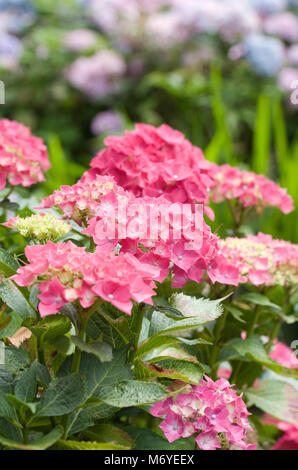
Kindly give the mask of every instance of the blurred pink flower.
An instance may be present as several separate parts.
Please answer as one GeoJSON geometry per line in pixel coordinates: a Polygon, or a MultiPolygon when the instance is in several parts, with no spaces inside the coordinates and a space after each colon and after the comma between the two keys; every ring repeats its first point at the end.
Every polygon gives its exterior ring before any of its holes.
{"type": "Polygon", "coordinates": [[[96,37],[96,33],[91,30],[85,29],[76,29],[78,30],[73,30],[65,34],[64,41],[63,41],[65,46],[72,51],[76,52],[80,52],[91,48],[95,45],[97,36],[96,37]]]}

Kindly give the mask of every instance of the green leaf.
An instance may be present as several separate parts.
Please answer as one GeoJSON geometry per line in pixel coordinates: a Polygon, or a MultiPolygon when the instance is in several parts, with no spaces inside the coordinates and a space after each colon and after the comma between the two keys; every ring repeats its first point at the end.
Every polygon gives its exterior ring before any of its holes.
{"type": "Polygon", "coordinates": [[[258,293],[247,293],[249,294],[242,295],[239,299],[240,301],[244,301],[258,305],[269,307],[279,310],[282,308],[280,306],[276,304],[271,302],[269,298],[265,296],[258,293]]]}
{"type": "Polygon", "coordinates": [[[160,352],[165,349],[167,349],[171,345],[182,343],[189,345],[204,344],[210,345],[211,343],[205,340],[200,338],[192,339],[188,339],[172,336],[154,336],[149,338],[140,345],[135,354],[135,358],[140,358],[152,351],[156,349],[160,352]]]}
{"type": "Polygon", "coordinates": [[[69,423],[68,431],[67,435],[70,436],[87,429],[96,424],[99,420],[103,420],[110,419],[119,409],[119,408],[108,405],[105,403],[101,402],[97,399],[93,402],[88,402],[74,411],[71,415],[69,423]]]}
{"type": "Polygon", "coordinates": [[[127,447],[110,443],[103,442],[103,443],[96,442],[82,441],[59,440],[56,446],[55,447],[59,450],[127,450],[127,447]]]}
{"type": "Polygon", "coordinates": [[[8,421],[6,419],[0,418],[0,435],[9,439],[16,442],[22,442],[23,438],[22,434],[21,429],[17,428],[8,421]]]}
{"type": "Polygon", "coordinates": [[[36,396],[37,389],[36,366],[35,361],[20,377],[17,382],[15,388],[15,396],[20,400],[26,403],[30,403],[33,402],[36,396]]]}
{"type": "Polygon", "coordinates": [[[6,447],[19,449],[22,450],[44,450],[54,445],[57,440],[62,436],[63,432],[63,428],[60,426],[56,426],[51,432],[36,441],[26,445],[25,444],[21,444],[5,438],[0,435],[0,443],[6,447]]]}
{"type": "Polygon", "coordinates": [[[246,323],[246,321],[242,319],[243,313],[240,309],[239,309],[233,306],[229,305],[225,305],[225,309],[238,321],[242,323],[246,323]]]}
{"type": "Polygon", "coordinates": [[[0,365],[0,391],[1,391],[5,393],[9,393],[11,392],[13,388],[13,384],[14,380],[12,372],[5,367],[4,365],[0,365]]]}
{"type": "Polygon", "coordinates": [[[98,397],[101,387],[112,386],[124,380],[132,379],[132,375],[130,367],[127,363],[127,348],[124,348],[113,353],[113,360],[109,362],[101,363],[96,356],[85,353],[82,353],[80,365],[80,373],[85,380],[86,386],[86,400],[93,396],[98,397]]]}
{"type": "Polygon", "coordinates": [[[0,273],[4,274],[5,277],[10,277],[14,275],[19,267],[19,266],[16,260],[6,251],[4,249],[0,248],[0,273]]]}
{"type": "Polygon", "coordinates": [[[164,399],[167,397],[167,393],[162,385],[155,383],[132,380],[126,381],[113,386],[108,386],[101,389],[96,396],[109,405],[122,408],[132,406],[137,406],[154,403],[164,399]]]}
{"type": "Polygon", "coordinates": [[[73,375],[55,379],[51,382],[47,390],[43,394],[37,407],[36,416],[60,416],[71,412],[80,404],[84,401],[85,391],[83,381],[79,375],[71,374],[73,375]]]}
{"type": "Polygon", "coordinates": [[[69,332],[72,326],[71,322],[68,317],[62,314],[51,315],[47,316],[40,321],[37,325],[31,328],[32,333],[39,339],[42,345],[47,341],[51,341],[57,337],[65,334],[69,332]]]}
{"type": "Polygon", "coordinates": [[[6,396],[8,400],[14,407],[17,411],[20,417],[26,415],[26,417],[30,416],[36,412],[36,409],[37,403],[27,403],[21,400],[14,395],[10,394],[7,394],[6,396]]]}
{"type": "Polygon", "coordinates": [[[291,368],[285,367],[271,359],[267,354],[266,350],[261,342],[258,337],[254,336],[245,340],[234,340],[227,344],[234,349],[242,356],[246,356],[255,361],[263,365],[277,373],[286,377],[292,377],[298,379],[298,369],[291,368]]]}
{"type": "Polygon", "coordinates": [[[29,352],[25,348],[21,347],[17,348],[13,345],[5,346],[5,365],[7,369],[15,374],[18,374],[26,368],[30,363],[30,359],[29,352]]]}
{"type": "Polygon", "coordinates": [[[153,431],[149,429],[143,428],[138,428],[133,426],[125,427],[125,429],[136,442],[136,448],[139,450],[171,450],[169,451],[178,450],[193,450],[195,447],[195,443],[193,439],[180,438],[172,443],[169,443],[167,439],[153,431]]]}
{"type": "Polygon", "coordinates": [[[112,349],[110,345],[104,342],[99,342],[101,341],[87,343],[81,340],[79,337],[75,336],[71,336],[71,338],[74,344],[81,350],[87,353],[93,354],[99,358],[101,362],[107,362],[111,361],[113,357],[112,353],[112,349]]]}
{"type": "Polygon", "coordinates": [[[24,288],[21,288],[15,284],[12,280],[4,280],[0,285],[0,296],[5,304],[23,318],[32,317],[36,317],[36,310],[30,301],[29,298],[28,290],[24,288]]]}
{"type": "Polygon", "coordinates": [[[150,329],[150,333],[154,332],[153,337],[158,336],[162,336],[167,335],[170,333],[184,330],[197,327],[201,325],[209,322],[214,320],[219,317],[222,313],[221,309],[214,308],[209,311],[211,312],[203,312],[200,315],[191,317],[186,317],[181,320],[174,320],[166,317],[158,312],[154,311],[152,315],[151,325],[150,329]]]}
{"type": "Polygon", "coordinates": [[[245,394],[248,400],[248,406],[255,405],[263,411],[282,421],[286,421],[297,424],[298,420],[298,393],[295,388],[285,382],[273,380],[260,381],[259,386],[250,388],[245,391],[245,394]]]}
{"type": "Polygon", "coordinates": [[[16,331],[21,327],[23,320],[20,315],[13,311],[9,312],[10,318],[11,316],[11,320],[10,322],[4,329],[0,330],[0,339],[13,336],[16,331]]]}
{"type": "MultiPolygon", "coordinates": [[[[132,375],[130,367],[127,363],[127,346],[113,352],[113,361],[102,363],[96,356],[83,352],[81,356],[80,367],[79,371],[85,382],[85,392],[84,403],[94,397],[99,397],[101,390],[106,387],[112,387],[122,381],[132,379],[132,375]]],[[[69,429],[69,433],[73,434],[76,430],[80,430],[94,424],[94,420],[107,417],[114,414],[118,409],[117,407],[111,407],[104,403],[99,405],[98,400],[91,412],[86,407],[86,403],[82,409],[81,407],[74,411],[71,417],[69,429]]],[[[68,368],[72,363],[68,360],[64,372],[68,373],[68,368]]]]}
{"type": "Polygon", "coordinates": [[[113,318],[100,309],[100,313],[96,313],[89,319],[87,327],[87,333],[91,338],[97,340],[102,334],[104,341],[109,343],[115,349],[120,348],[127,344],[130,344],[134,337],[134,334],[131,329],[129,325],[129,321],[127,316],[122,315],[117,318],[113,318]]]}
{"type": "Polygon", "coordinates": [[[7,419],[9,421],[13,424],[19,427],[18,417],[14,408],[7,399],[3,392],[0,392],[0,417],[3,418],[7,419]]]}
{"type": "Polygon", "coordinates": [[[146,363],[141,361],[137,361],[134,365],[134,371],[136,378],[140,380],[144,380],[159,377],[163,377],[175,380],[180,380],[189,383],[194,384],[198,384],[202,378],[204,371],[202,367],[199,363],[193,363],[185,360],[169,359],[160,360],[155,363],[146,363]]]}
{"type": "Polygon", "coordinates": [[[121,446],[124,450],[128,450],[134,447],[134,442],[132,438],[124,431],[111,424],[103,423],[104,424],[99,424],[95,426],[91,429],[84,432],[83,436],[88,438],[90,440],[97,442],[104,442],[113,444],[121,446]]]}

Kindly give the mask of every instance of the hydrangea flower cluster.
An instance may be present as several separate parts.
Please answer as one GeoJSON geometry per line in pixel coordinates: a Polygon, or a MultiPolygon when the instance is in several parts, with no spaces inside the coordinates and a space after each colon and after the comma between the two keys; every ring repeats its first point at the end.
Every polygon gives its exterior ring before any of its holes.
{"type": "Polygon", "coordinates": [[[286,345],[277,341],[276,340],[271,351],[269,354],[270,357],[277,362],[286,367],[293,368],[298,368],[298,359],[293,350],[291,349],[286,345]]]}
{"type": "Polygon", "coordinates": [[[213,173],[217,183],[212,189],[210,195],[213,201],[217,203],[225,200],[237,199],[245,207],[255,205],[259,213],[265,206],[277,206],[283,213],[287,214],[294,210],[292,198],[287,194],[287,190],[262,175],[258,175],[253,172],[241,170],[226,164],[224,165],[213,165],[213,173]]]}
{"type": "Polygon", "coordinates": [[[124,212],[119,204],[119,196],[112,191],[101,198],[101,203],[97,208],[96,215],[89,220],[87,228],[82,231],[92,237],[95,243],[103,249],[114,249],[120,244],[122,252],[127,252],[131,253],[143,262],[149,263],[161,269],[158,281],[162,282],[168,275],[171,269],[174,287],[183,287],[188,280],[201,280],[203,272],[214,258],[218,250],[217,236],[213,234],[202,218],[197,227],[191,211],[183,211],[182,204],[176,203],[172,213],[173,206],[165,197],[156,198],[144,197],[136,198],[132,196],[121,196],[124,203],[124,212]],[[175,215],[177,209],[178,221],[175,215]],[[156,218],[153,214],[157,214],[156,218]]]}
{"type": "Polygon", "coordinates": [[[205,376],[205,380],[201,381],[200,385],[186,385],[184,393],[180,393],[155,404],[150,411],[154,417],[166,417],[159,425],[170,443],[181,437],[188,437],[192,435],[197,434],[195,439],[198,446],[201,450],[215,450],[218,448],[237,448],[249,450],[254,450],[256,446],[245,443],[246,431],[251,429],[248,420],[248,412],[242,397],[237,395],[228,381],[222,378],[214,382],[209,377],[205,376]]]}
{"type": "Polygon", "coordinates": [[[283,435],[279,438],[271,450],[298,450],[298,425],[296,424],[283,421],[279,421],[274,419],[270,419],[265,421],[278,427],[282,432],[283,430],[283,435]]]}
{"type": "Polygon", "coordinates": [[[40,241],[55,240],[67,234],[71,230],[71,226],[62,220],[57,218],[50,214],[35,214],[29,217],[23,218],[18,216],[10,219],[7,223],[3,223],[2,225],[12,228],[18,231],[22,236],[27,237],[40,241]]]}
{"type": "Polygon", "coordinates": [[[100,152],[91,162],[92,172],[96,173],[113,175],[119,185],[139,196],[158,196],[162,194],[173,202],[191,202],[208,203],[208,190],[214,183],[210,173],[211,163],[204,159],[201,149],[192,145],[189,141],[185,139],[183,134],[167,125],[162,125],[156,129],[153,125],[137,124],[134,131],[127,131],[123,137],[112,136],[105,139],[106,149],[100,152]]]}
{"type": "Polygon", "coordinates": [[[58,208],[63,212],[64,216],[75,221],[80,225],[95,215],[98,209],[104,195],[113,192],[114,197],[118,197],[127,200],[130,198],[130,194],[125,192],[121,187],[116,184],[114,178],[109,176],[103,176],[97,175],[93,177],[86,175],[84,180],[80,180],[72,186],[61,186],[61,190],[56,190],[53,194],[43,200],[40,208],[58,208]]]}
{"type": "Polygon", "coordinates": [[[119,78],[125,73],[126,67],[125,63],[121,56],[112,50],[101,50],[94,55],[87,57],[80,57],[68,68],[66,75],[72,86],[84,92],[92,98],[96,97],[101,98],[108,94],[112,94],[117,92],[119,88],[119,78]]]}
{"type": "Polygon", "coordinates": [[[15,121],[11,121],[3,118],[0,122],[0,190],[5,188],[6,184],[28,186],[38,182],[44,181],[44,171],[48,170],[50,166],[47,153],[46,147],[41,139],[32,135],[29,128],[15,121]]]}
{"type": "Polygon", "coordinates": [[[151,297],[155,294],[153,290],[155,286],[154,281],[159,275],[159,269],[148,264],[142,263],[129,253],[117,255],[101,251],[93,253],[86,252],[85,247],[78,247],[70,241],[55,244],[49,240],[45,245],[26,246],[25,251],[29,264],[19,268],[16,275],[12,277],[19,286],[29,286],[33,284],[38,284],[40,292],[39,297],[39,309],[41,316],[57,313],[66,303],[77,301],[85,308],[90,307],[98,297],[107,301],[126,313],[130,315],[132,306],[131,299],[140,302],[152,303],[151,297]]]}
{"type": "Polygon", "coordinates": [[[293,285],[297,283],[298,279],[298,245],[282,240],[274,239],[269,235],[260,233],[256,236],[249,236],[245,238],[236,238],[231,237],[224,240],[219,240],[219,256],[222,260],[226,279],[225,283],[235,285],[248,282],[257,286],[262,284],[269,285],[293,285]]]}

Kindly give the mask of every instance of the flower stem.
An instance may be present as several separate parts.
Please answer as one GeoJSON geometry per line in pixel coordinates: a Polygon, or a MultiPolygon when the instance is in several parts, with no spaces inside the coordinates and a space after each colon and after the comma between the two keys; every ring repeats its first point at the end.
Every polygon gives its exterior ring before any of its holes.
{"type": "Polygon", "coordinates": [[[254,311],[254,312],[251,323],[250,324],[247,333],[247,338],[250,338],[252,335],[254,331],[254,328],[257,323],[261,312],[260,311],[260,306],[258,305],[256,305],[254,311]]]}
{"type": "Polygon", "coordinates": [[[212,349],[209,361],[209,364],[211,368],[211,376],[215,379],[217,375],[217,365],[218,355],[220,350],[219,343],[221,336],[221,334],[225,326],[226,320],[228,315],[228,311],[229,310],[225,309],[224,314],[220,317],[217,320],[214,329],[214,345],[212,349]]]}

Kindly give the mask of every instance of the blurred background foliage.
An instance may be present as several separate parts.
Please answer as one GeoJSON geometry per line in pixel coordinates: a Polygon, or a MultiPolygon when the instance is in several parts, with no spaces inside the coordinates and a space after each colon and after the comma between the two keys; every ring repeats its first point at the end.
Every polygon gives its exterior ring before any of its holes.
{"type": "MultiPolygon", "coordinates": [[[[17,120],[31,127],[33,132],[46,140],[52,165],[44,184],[27,191],[27,196],[36,201],[41,194],[48,194],[63,184],[73,184],[87,167],[92,156],[102,147],[105,135],[120,133],[133,127],[135,121],[159,125],[164,122],[181,131],[196,145],[202,148],[207,159],[219,163],[228,163],[266,175],[286,187],[298,206],[298,193],[296,181],[298,173],[298,153],[297,106],[290,102],[291,88],[284,80],[285,75],[298,79],[298,35],[297,1],[217,0],[197,2],[193,0],[98,0],[54,2],[50,0],[0,0],[0,78],[5,84],[5,105],[0,105],[0,116],[17,120]],[[250,38],[258,38],[258,47],[251,48],[247,45],[250,38]],[[284,56],[275,64],[282,49],[284,56]],[[277,41],[267,45],[268,38],[277,41]],[[272,29],[273,19],[278,27],[272,29]],[[283,15],[291,15],[292,22],[283,15]],[[295,37],[295,17],[297,29],[295,37]]],[[[263,231],[296,242],[298,232],[297,211],[287,216],[269,208],[260,219],[256,218],[247,230],[251,232],[263,231]]],[[[225,225],[229,216],[220,204],[215,208],[216,218],[211,228],[226,236],[225,225]]]]}

